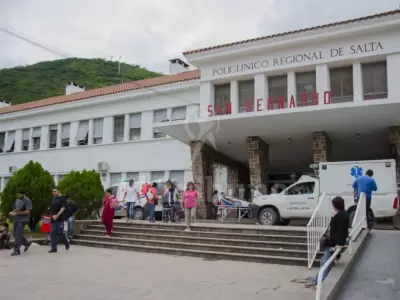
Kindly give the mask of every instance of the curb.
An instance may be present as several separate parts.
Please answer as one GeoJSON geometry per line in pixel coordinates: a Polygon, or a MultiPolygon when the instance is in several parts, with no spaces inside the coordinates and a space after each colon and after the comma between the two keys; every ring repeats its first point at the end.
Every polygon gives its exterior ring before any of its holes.
{"type": "Polygon", "coordinates": [[[324,281],[323,285],[326,287],[322,291],[321,296],[321,300],[333,300],[340,290],[344,283],[350,271],[358,260],[363,251],[370,236],[370,232],[367,230],[363,230],[359,236],[357,240],[353,245],[353,253],[351,256],[347,251],[343,253],[341,258],[339,264],[332,268],[332,270],[324,281]]]}

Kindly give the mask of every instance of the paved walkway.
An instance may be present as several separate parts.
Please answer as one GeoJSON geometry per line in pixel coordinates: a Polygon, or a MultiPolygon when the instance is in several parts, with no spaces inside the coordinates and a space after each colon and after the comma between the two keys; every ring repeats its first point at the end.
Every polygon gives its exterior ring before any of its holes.
{"type": "Polygon", "coordinates": [[[400,300],[400,233],[396,231],[372,231],[370,239],[367,243],[366,247],[361,255],[359,260],[347,279],[341,293],[336,299],[339,300],[370,300],[375,299],[396,300],[400,300]]]}
{"type": "Polygon", "coordinates": [[[192,299],[248,300],[257,299],[306,300],[313,299],[315,292],[289,281],[296,277],[306,277],[314,273],[309,271],[304,267],[285,266],[227,261],[210,261],[187,257],[179,257],[114,250],[72,246],[71,250],[66,252],[61,246],[57,254],[48,254],[46,246],[33,246],[28,252],[18,257],[10,257],[9,252],[0,251],[0,281],[1,285],[0,298],[4,300],[40,300],[54,298],[58,300],[83,299],[109,300],[118,299],[128,299],[155,300],[164,299],[185,300],[192,299]]]}

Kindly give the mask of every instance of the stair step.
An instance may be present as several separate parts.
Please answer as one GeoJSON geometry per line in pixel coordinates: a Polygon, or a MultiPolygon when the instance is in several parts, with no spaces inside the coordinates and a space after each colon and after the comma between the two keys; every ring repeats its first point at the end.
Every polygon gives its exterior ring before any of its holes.
{"type": "Polygon", "coordinates": [[[102,242],[111,242],[121,244],[140,245],[159,248],[173,248],[204,251],[215,251],[227,253],[237,253],[253,255],[265,255],[263,256],[275,255],[287,257],[296,257],[307,258],[307,251],[303,250],[284,249],[272,248],[249,247],[208,244],[184,242],[160,241],[140,239],[124,238],[107,238],[103,236],[80,234],[74,239],[81,240],[81,239],[102,242]]]}
{"type": "MultiPolygon", "coordinates": [[[[305,228],[295,228],[289,229],[286,227],[270,227],[266,226],[260,227],[247,227],[229,226],[225,226],[222,224],[218,226],[207,225],[198,223],[192,227],[197,229],[195,231],[205,231],[208,233],[212,232],[215,233],[240,233],[245,234],[270,235],[274,234],[279,235],[287,234],[293,236],[307,237],[307,233],[305,228]]],[[[134,223],[114,222],[114,227],[126,227],[146,229],[146,230],[150,228],[159,230],[164,229],[180,231],[185,228],[185,225],[181,223],[180,224],[172,223],[147,223],[139,221],[143,223],[134,223]]],[[[104,226],[100,221],[95,221],[93,225],[97,225],[104,226]]]]}
{"type": "MultiPolygon", "coordinates": [[[[122,243],[119,241],[113,241],[108,238],[103,238],[108,240],[106,241],[96,241],[77,238],[73,240],[73,243],[78,245],[108,248],[115,249],[128,250],[151,253],[160,253],[181,256],[189,256],[202,258],[216,260],[231,260],[264,263],[271,263],[285,265],[292,265],[307,266],[307,258],[293,257],[287,257],[276,255],[263,255],[235,253],[214,251],[173,248],[169,247],[158,247],[143,245],[138,245],[122,243]]],[[[314,263],[316,267],[320,264],[318,260],[314,263]]]]}
{"type": "MultiPolygon", "coordinates": [[[[180,230],[163,229],[152,228],[152,226],[148,226],[143,228],[134,228],[130,226],[122,226],[116,225],[113,232],[118,232],[143,233],[151,233],[167,235],[185,236],[206,237],[222,239],[235,239],[246,240],[269,241],[280,241],[284,242],[305,243],[307,242],[307,237],[305,236],[288,235],[284,234],[286,232],[280,232],[280,234],[252,234],[220,232],[214,232],[198,231],[197,226],[192,228],[191,232],[185,232],[183,227],[179,227],[180,230]]],[[[95,229],[104,231],[104,225],[92,225],[87,228],[87,230],[95,229]]]]}
{"type": "MultiPolygon", "coordinates": [[[[182,236],[162,234],[134,232],[125,232],[113,231],[113,238],[128,238],[146,240],[168,241],[181,242],[187,242],[191,243],[196,242],[204,244],[224,245],[229,246],[252,247],[273,248],[277,248],[299,250],[307,250],[307,243],[297,243],[274,241],[243,240],[239,239],[228,239],[214,238],[204,237],[186,236],[182,236]]],[[[104,236],[104,230],[87,229],[81,233],[84,234],[99,236],[104,236]]]]}

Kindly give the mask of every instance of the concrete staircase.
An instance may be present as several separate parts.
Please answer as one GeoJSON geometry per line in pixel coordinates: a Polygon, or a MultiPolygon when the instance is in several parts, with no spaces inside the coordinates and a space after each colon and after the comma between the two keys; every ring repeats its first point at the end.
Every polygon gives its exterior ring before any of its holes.
{"type": "MultiPolygon", "coordinates": [[[[185,227],[180,224],[167,224],[129,223],[115,222],[112,238],[106,238],[104,226],[99,221],[95,221],[79,234],[74,237],[73,243],[79,245],[127,250],[185,256],[199,257],[211,260],[231,260],[292,265],[307,266],[307,239],[305,229],[301,228],[275,227],[271,228],[242,225],[203,224],[193,226],[190,232],[184,232],[185,227]]],[[[319,265],[319,258],[314,264],[319,265]]]]}

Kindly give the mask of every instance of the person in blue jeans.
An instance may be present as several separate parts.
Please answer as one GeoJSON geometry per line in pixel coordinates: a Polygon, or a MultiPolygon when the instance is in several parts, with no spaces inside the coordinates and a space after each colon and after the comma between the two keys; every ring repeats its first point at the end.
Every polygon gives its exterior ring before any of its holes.
{"type": "Polygon", "coordinates": [[[72,201],[68,196],[67,198],[67,205],[64,214],[65,220],[67,220],[68,224],[68,238],[72,238],[74,233],[74,226],[75,216],[78,214],[79,210],[79,206],[72,201]]]}
{"type": "Polygon", "coordinates": [[[377,191],[377,185],[375,181],[372,177],[373,177],[373,171],[371,170],[367,170],[364,176],[357,177],[352,186],[355,191],[356,191],[357,199],[359,199],[361,193],[365,193],[366,197],[366,209],[368,225],[370,228],[371,220],[372,222],[371,217],[370,212],[369,214],[371,204],[372,194],[373,191],[377,191]]]}
{"type": "Polygon", "coordinates": [[[67,201],[65,196],[60,193],[58,187],[53,187],[53,198],[50,209],[51,215],[52,215],[51,220],[51,229],[50,233],[51,239],[51,249],[49,253],[57,253],[57,243],[60,238],[64,242],[66,251],[70,248],[70,242],[67,236],[64,231],[64,225],[65,217],[64,213],[67,206],[67,201]]]}
{"type": "MultiPolygon", "coordinates": [[[[329,260],[334,252],[338,249],[342,249],[347,242],[349,227],[349,215],[345,208],[345,202],[342,197],[338,196],[333,199],[332,203],[335,213],[331,220],[329,228],[327,232],[325,245],[324,250],[324,254],[321,261],[321,267],[329,260]]],[[[311,282],[306,284],[306,287],[315,288],[317,284],[318,278],[318,272],[315,277],[311,278],[311,282]]],[[[328,267],[323,274],[322,281],[326,278],[333,266],[333,261],[328,267]]]]}

